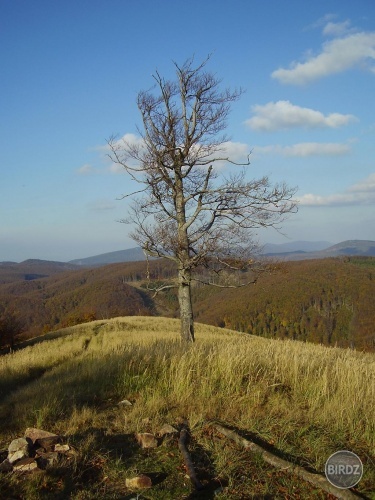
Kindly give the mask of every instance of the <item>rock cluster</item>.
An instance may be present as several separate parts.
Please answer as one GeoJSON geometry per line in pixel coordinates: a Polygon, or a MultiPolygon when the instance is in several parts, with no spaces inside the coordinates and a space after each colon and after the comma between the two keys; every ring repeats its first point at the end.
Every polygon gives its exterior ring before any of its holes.
{"type": "Polygon", "coordinates": [[[60,436],[41,429],[31,428],[27,428],[23,437],[15,439],[9,444],[7,458],[0,463],[0,472],[43,470],[49,466],[55,464],[63,456],[73,456],[74,452],[68,444],[63,444],[60,436]]]}
{"type": "MultiPolygon", "coordinates": [[[[0,453],[0,456],[7,454],[6,458],[0,464],[0,472],[24,472],[45,470],[49,466],[55,465],[63,457],[68,458],[73,456],[77,453],[67,444],[64,444],[61,436],[46,431],[41,429],[31,428],[27,428],[23,437],[16,438],[9,444],[7,452],[0,453]]],[[[166,423],[156,435],[145,432],[136,434],[135,436],[140,447],[144,449],[154,448],[160,445],[163,439],[167,436],[172,436],[177,435],[179,431],[174,427],[166,423]]],[[[126,487],[132,490],[146,489],[152,487],[152,479],[143,473],[135,477],[126,479],[126,487]]]]}

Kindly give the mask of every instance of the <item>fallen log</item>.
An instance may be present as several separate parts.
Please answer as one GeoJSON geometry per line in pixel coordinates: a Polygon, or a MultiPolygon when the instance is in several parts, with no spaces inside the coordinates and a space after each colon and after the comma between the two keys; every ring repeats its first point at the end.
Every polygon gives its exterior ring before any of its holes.
{"type": "Polygon", "coordinates": [[[279,457],[268,451],[267,451],[259,445],[242,437],[234,431],[219,424],[211,424],[220,433],[232,440],[236,443],[244,448],[261,455],[264,461],[281,470],[286,470],[323,490],[341,500],[352,500],[360,498],[360,497],[351,491],[338,488],[334,486],[325,478],[321,475],[309,472],[305,469],[279,457]]]}
{"type": "Polygon", "coordinates": [[[188,431],[185,426],[181,429],[178,444],[179,449],[184,459],[185,464],[188,475],[190,479],[196,490],[200,490],[204,487],[197,477],[191,457],[186,444],[188,436],[188,431]]]}

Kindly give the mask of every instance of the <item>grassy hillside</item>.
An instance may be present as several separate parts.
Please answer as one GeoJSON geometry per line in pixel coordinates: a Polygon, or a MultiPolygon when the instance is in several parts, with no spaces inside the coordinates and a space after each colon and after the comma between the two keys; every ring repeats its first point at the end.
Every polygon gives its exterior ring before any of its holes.
{"type": "Polygon", "coordinates": [[[26,427],[37,427],[60,434],[77,451],[73,459],[62,461],[42,473],[19,476],[5,473],[0,475],[0,491],[4,498],[39,499],[135,498],[136,494],[126,487],[126,479],[141,473],[149,474],[154,483],[152,488],[141,492],[144,499],[184,499],[203,498],[234,499],[269,498],[327,499],[333,498],[288,473],[274,469],[258,456],[242,450],[219,435],[210,424],[214,420],[233,427],[279,455],[321,474],[327,457],[339,449],[350,449],[359,455],[364,464],[364,475],[357,490],[369,498],[375,498],[375,426],[373,416],[375,393],[375,358],[373,354],[296,342],[261,338],[203,325],[197,324],[197,342],[185,352],[178,340],[179,321],[171,319],[144,317],[124,317],[80,325],[61,331],[61,337],[40,343],[0,358],[0,454],[12,439],[23,434],[26,427]],[[140,450],[133,435],[137,432],[156,433],[166,422],[177,427],[187,419],[191,432],[190,450],[198,476],[206,488],[200,493],[193,493],[175,438],[164,439],[156,449],[140,450]],[[124,399],[130,400],[132,406],[117,405],[124,399]]]}

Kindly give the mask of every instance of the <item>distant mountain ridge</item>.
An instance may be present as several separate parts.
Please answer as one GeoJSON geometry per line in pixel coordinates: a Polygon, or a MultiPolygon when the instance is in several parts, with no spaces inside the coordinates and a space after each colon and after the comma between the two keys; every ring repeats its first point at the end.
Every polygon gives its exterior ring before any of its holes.
{"type": "Polygon", "coordinates": [[[146,259],[145,255],[143,251],[140,247],[134,247],[134,248],[106,253],[80,259],[74,259],[68,263],[71,264],[81,266],[94,266],[117,263],[125,262],[142,261],[146,259]]]}
{"type": "Polygon", "coordinates": [[[375,256],[375,241],[367,240],[348,240],[332,246],[323,251],[326,253],[329,253],[349,255],[362,255],[375,256]]]}
{"type": "MultiPolygon", "coordinates": [[[[288,260],[299,260],[321,258],[348,255],[375,256],[375,241],[367,240],[347,240],[334,245],[327,241],[296,241],[279,244],[265,244],[263,251],[263,255],[268,256],[284,258],[288,260]]],[[[101,254],[86,258],[71,260],[69,264],[81,266],[99,266],[108,264],[125,262],[142,261],[146,258],[143,250],[139,247],[130,248],[130,249],[101,254]]]]}
{"type": "Polygon", "coordinates": [[[294,241],[285,243],[277,244],[272,244],[268,243],[264,245],[263,252],[265,254],[276,253],[303,252],[307,252],[318,251],[326,249],[334,245],[330,242],[326,241],[294,241]]]}
{"type": "Polygon", "coordinates": [[[279,252],[265,253],[267,257],[283,258],[286,260],[297,260],[320,259],[329,257],[350,256],[375,256],[375,241],[369,240],[347,240],[317,251],[311,251],[295,250],[284,252],[279,252]]]}
{"type": "MultiPolygon", "coordinates": [[[[279,244],[265,244],[263,250],[263,255],[267,257],[283,258],[289,260],[322,259],[320,258],[343,256],[375,256],[375,241],[369,240],[348,240],[335,244],[325,241],[296,241],[279,244]]],[[[46,268],[53,267],[54,272],[60,272],[66,270],[72,270],[84,267],[94,267],[118,263],[144,261],[146,258],[143,250],[139,247],[133,247],[133,248],[100,254],[84,258],[72,260],[68,262],[59,262],[36,259],[29,259],[20,263],[8,261],[0,262],[0,268],[6,269],[10,272],[25,272],[45,274],[47,275],[51,274],[51,270],[46,268]],[[39,268],[37,272],[35,268],[39,268]]]]}
{"type": "MultiPolygon", "coordinates": [[[[140,247],[136,247],[128,249],[96,255],[85,258],[71,260],[69,264],[81,266],[97,266],[115,263],[138,261],[142,261],[146,259],[144,252],[140,247]]],[[[262,252],[266,255],[272,253],[280,254],[281,253],[301,251],[306,252],[321,250],[326,248],[333,244],[326,241],[311,242],[307,241],[297,241],[280,244],[266,244],[262,252]]]]}
{"type": "Polygon", "coordinates": [[[43,278],[59,274],[68,271],[80,270],[80,267],[72,264],[64,262],[35,259],[29,259],[20,263],[14,262],[0,262],[0,285],[6,283],[22,280],[29,281],[43,278]]]}

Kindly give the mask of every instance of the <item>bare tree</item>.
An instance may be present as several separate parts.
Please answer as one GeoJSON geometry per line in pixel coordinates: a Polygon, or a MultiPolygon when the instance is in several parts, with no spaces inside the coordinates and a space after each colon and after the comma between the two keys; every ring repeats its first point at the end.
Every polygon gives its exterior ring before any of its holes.
{"type": "Polygon", "coordinates": [[[139,131],[141,140],[133,141],[112,137],[108,142],[112,161],[124,167],[133,180],[140,184],[141,188],[127,196],[134,196],[127,222],[131,222],[136,226],[131,236],[143,249],[147,255],[170,259],[176,263],[178,272],[176,282],[160,288],[177,286],[180,312],[182,341],[194,342],[194,325],[191,296],[191,285],[194,280],[213,284],[212,275],[223,276],[237,271],[236,283],[225,278],[213,283],[219,286],[241,286],[255,281],[260,271],[264,268],[254,256],[256,248],[254,233],[257,228],[271,227],[278,228],[280,224],[296,207],[293,197],[295,190],[283,184],[271,186],[268,177],[248,181],[245,168],[249,163],[249,155],[245,163],[237,164],[229,158],[227,152],[229,140],[224,134],[231,103],[240,97],[242,90],[220,90],[221,81],[205,69],[207,60],[195,67],[192,57],[181,66],[175,63],[176,81],[165,80],[157,71],[153,77],[156,83],[152,89],[138,93],[137,104],[143,120],[143,129],[139,131]],[[227,176],[223,175],[223,162],[231,167],[227,176]]]}

